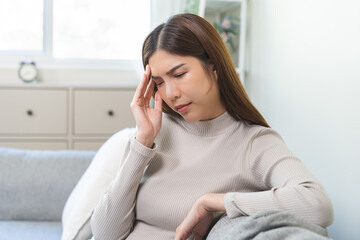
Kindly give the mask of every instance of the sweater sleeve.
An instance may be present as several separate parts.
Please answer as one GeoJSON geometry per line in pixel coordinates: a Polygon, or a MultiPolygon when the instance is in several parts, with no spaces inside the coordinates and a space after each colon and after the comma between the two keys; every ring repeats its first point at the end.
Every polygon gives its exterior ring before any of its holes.
{"type": "Polygon", "coordinates": [[[286,210],[296,214],[306,219],[315,224],[326,227],[330,225],[333,221],[333,208],[330,200],[326,192],[319,182],[297,157],[294,156],[287,147],[278,133],[271,129],[267,128],[260,131],[251,141],[248,150],[247,158],[249,169],[253,175],[256,182],[263,191],[255,192],[232,192],[225,194],[225,208],[228,216],[232,218],[243,215],[250,215],[262,210],[278,209],[279,210],[286,210]]]}
{"type": "Polygon", "coordinates": [[[154,156],[156,152],[156,146],[151,149],[144,146],[134,138],[132,138],[129,151],[127,151],[126,159],[120,168],[114,180],[109,187],[106,193],[98,203],[93,213],[91,220],[91,227],[94,239],[125,239],[132,230],[135,219],[135,207],[136,195],[144,170],[150,161],[154,156]]]}

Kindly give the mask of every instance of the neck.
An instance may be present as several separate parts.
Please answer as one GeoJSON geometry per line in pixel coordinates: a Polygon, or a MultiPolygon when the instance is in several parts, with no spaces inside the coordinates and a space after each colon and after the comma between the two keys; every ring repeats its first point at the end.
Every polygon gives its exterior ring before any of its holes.
{"type": "Polygon", "coordinates": [[[178,118],[178,122],[185,128],[190,132],[191,132],[196,135],[203,136],[215,136],[227,131],[233,128],[235,124],[239,124],[237,123],[239,122],[229,115],[225,110],[225,112],[218,116],[212,119],[199,121],[197,122],[188,122],[184,119],[182,118],[178,118]]]}
{"type": "Polygon", "coordinates": [[[226,112],[226,109],[224,108],[222,108],[217,111],[211,114],[210,117],[204,118],[206,119],[202,119],[199,121],[206,121],[214,119],[222,115],[226,112]]]}

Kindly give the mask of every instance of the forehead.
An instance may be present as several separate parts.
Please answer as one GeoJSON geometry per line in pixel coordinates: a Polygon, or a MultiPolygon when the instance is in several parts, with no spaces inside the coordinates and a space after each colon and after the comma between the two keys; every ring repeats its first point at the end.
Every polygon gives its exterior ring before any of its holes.
{"type": "Polygon", "coordinates": [[[173,54],[163,50],[157,50],[149,59],[149,65],[153,74],[158,75],[163,74],[168,71],[175,66],[179,65],[180,64],[184,64],[184,66],[189,66],[187,65],[195,66],[201,62],[196,58],[191,56],[184,56],[173,54]]]}

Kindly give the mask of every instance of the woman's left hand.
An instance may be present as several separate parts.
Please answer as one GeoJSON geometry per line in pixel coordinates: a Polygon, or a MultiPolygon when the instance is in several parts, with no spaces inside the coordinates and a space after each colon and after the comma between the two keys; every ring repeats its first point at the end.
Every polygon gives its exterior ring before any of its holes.
{"type": "Polygon", "coordinates": [[[194,240],[198,240],[202,239],[208,231],[214,217],[214,211],[224,211],[223,198],[224,194],[208,194],[199,198],[193,206],[181,224],[177,227],[176,231],[175,240],[185,240],[189,237],[194,234],[194,240]]]}

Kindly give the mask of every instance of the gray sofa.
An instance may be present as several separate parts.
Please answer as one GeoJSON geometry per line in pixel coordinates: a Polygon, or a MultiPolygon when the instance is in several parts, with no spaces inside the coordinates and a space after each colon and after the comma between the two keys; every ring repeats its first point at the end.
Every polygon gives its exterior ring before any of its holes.
{"type": "Polygon", "coordinates": [[[61,221],[62,213],[66,200],[95,155],[95,151],[87,151],[65,150],[58,151],[38,150],[24,150],[0,147],[0,240],[36,240],[57,240],[61,239],[62,229],[61,221]]]}

